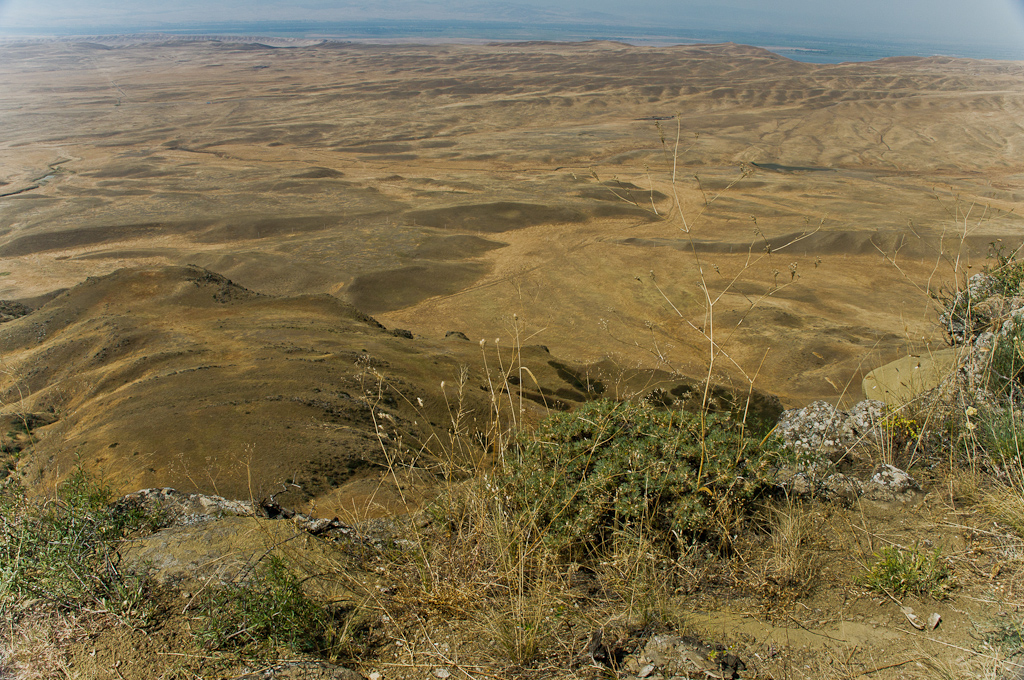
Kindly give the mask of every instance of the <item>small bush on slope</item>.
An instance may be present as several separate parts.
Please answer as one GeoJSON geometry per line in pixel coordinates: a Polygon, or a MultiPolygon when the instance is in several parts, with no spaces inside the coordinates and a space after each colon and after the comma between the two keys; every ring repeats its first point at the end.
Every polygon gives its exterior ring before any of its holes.
{"type": "Polygon", "coordinates": [[[207,592],[198,609],[199,621],[196,631],[198,638],[210,648],[256,652],[271,651],[276,646],[300,653],[312,653],[324,656],[336,656],[348,641],[346,618],[310,598],[303,590],[300,578],[293,573],[282,558],[270,555],[246,582],[214,587],[207,592]]]}
{"type": "Polygon", "coordinates": [[[923,552],[916,547],[906,550],[891,546],[885,546],[880,552],[877,560],[860,579],[861,583],[870,589],[880,593],[901,597],[910,594],[929,596],[935,599],[944,599],[953,585],[953,573],[946,560],[942,558],[938,548],[931,552],[923,552]]]}
{"type": "Polygon", "coordinates": [[[512,512],[528,515],[537,537],[555,552],[568,557],[603,548],[618,531],[643,532],[667,548],[681,539],[696,538],[726,543],[730,519],[743,513],[772,487],[771,474],[779,461],[777,451],[745,433],[742,424],[724,414],[703,414],[660,410],[643,404],[594,401],[568,413],[553,414],[521,440],[504,465],[504,492],[512,512]]]}
{"type": "Polygon", "coordinates": [[[112,489],[97,482],[81,471],[76,471],[58,488],[58,498],[41,503],[31,502],[13,476],[8,478],[0,489],[0,611],[13,612],[21,600],[33,599],[51,603],[62,609],[72,611],[89,605],[124,615],[136,615],[144,608],[147,579],[142,575],[122,573],[118,568],[117,546],[124,537],[141,530],[152,530],[161,519],[136,507],[112,504],[112,489]]]}

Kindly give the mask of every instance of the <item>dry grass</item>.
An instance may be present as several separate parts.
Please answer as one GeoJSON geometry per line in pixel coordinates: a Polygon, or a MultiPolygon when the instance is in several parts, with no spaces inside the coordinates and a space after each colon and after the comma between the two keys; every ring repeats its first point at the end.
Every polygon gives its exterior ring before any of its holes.
{"type": "Polygon", "coordinates": [[[770,510],[771,547],[766,562],[767,577],[794,598],[806,595],[816,587],[824,564],[824,557],[816,546],[821,529],[820,520],[814,511],[799,504],[790,503],[770,510]]]}
{"type": "MultiPolygon", "coordinates": [[[[646,519],[615,534],[605,553],[588,555],[587,564],[567,564],[544,546],[544,537],[551,527],[539,523],[532,508],[513,508],[497,479],[516,467],[518,439],[530,431],[523,419],[522,384],[533,376],[519,355],[521,321],[516,316],[511,347],[495,341],[485,359],[486,375],[470,376],[465,370],[445,393],[451,422],[427,444],[447,487],[431,510],[432,521],[411,534],[415,549],[385,568],[409,575],[399,597],[378,603],[392,620],[442,615],[463,623],[462,631],[476,631],[489,645],[491,662],[495,655],[509,665],[541,667],[552,664],[563,669],[584,650],[588,629],[611,629],[617,623],[648,630],[650,626],[683,629],[675,597],[701,589],[715,568],[696,542],[681,541],[674,555],[651,539],[655,531],[646,519]],[[485,381],[492,399],[486,427],[477,435],[468,425],[472,417],[461,400],[468,383],[485,381]],[[579,575],[585,574],[589,590],[582,598],[577,584],[579,575]]],[[[814,507],[789,500],[765,508],[761,537],[755,541],[743,517],[727,511],[714,515],[728,541],[722,545],[737,580],[765,603],[792,602],[811,596],[823,582],[827,556],[820,539],[825,522],[814,507]]],[[[703,204],[690,215],[681,192],[672,191],[672,208],[659,210],[652,198],[652,212],[691,241],[704,319],[696,325],[652,274],[651,282],[682,323],[704,343],[705,369],[701,414],[709,412],[713,379],[725,374],[740,375],[752,391],[761,366],[742,366],[729,349],[742,339],[732,330],[721,332],[717,312],[734,286],[761,268],[776,268],[771,248],[761,252],[753,246],[745,263],[715,285],[708,278],[723,272],[702,260],[695,242],[699,220],[719,195],[703,194],[703,204]]],[[[943,409],[940,399],[894,408],[877,424],[879,447],[872,462],[909,467],[919,461],[926,437],[951,420],[950,408],[968,414],[963,387],[946,387],[956,394],[943,409]]],[[[950,499],[974,500],[985,484],[979,475],[980,446],[961,437],[955,440],[966,452],[949,451],[947,462],[952,472],[967,463],[971,475],[950,475],[950,499]]],[[[791,268],[789,277],[778,278],[750,302],[749,311],[799,281],[798,270],[791,268]]],[[[851,678],[866,674],[836,657],[818,667],[819,677],[851,678]]],[[[863,546],[865,529],[850,525],[849,532],[864,561],[877,548],[871,535],[863,546]]],[[[959,662],[922,656],[921,663],[937,678],[959,662]]],[[[676,187],[675,165],[680,155],[681,131],[678,127],[674,142],[665,144],[673,162],[672,187],[676,187]]],[[[785,246],[816,233],[819,225],[785,246]]]]}
{"type": "MultiPolygon", "coordinates": [[[[422,520],[406,524],[402,540],[410,547],[378,562],[385,581],[403,584],[392,594],[376,598],[374,605],[395,625],[395,636],[413,620],[437,621],[439,617],[462,632],[456,634],[471,656],[473,648],[482,660],[517,667],[556,667],[568,670],[582,650],[591,631],[611,627],[633,632],[654,624],[657,629],[682,624],[670,604],[673,586],[688,567],[690,577],[699,572],[692,554],[683,553],[673,560],[650,537],[655,533],[644,523],[616,532],[606,552],[582,556],[585,563],[567,562],[549,547],[546,537],[549,527],[537,520],[543,497],[526,506],[513,505],[506,486],[515,474],[520,443],[529,431],[522,421],[521,381],[510,381],[511,377],[531,378],[529,368],[519,363],[518,345],[505,349],[496,342],[485,356],[487,376],[470,376],[465,369],[447,393],[451,424],[428,442],[429,456],[445,486],[435,501],[421,513],[422,520]],[[478,414],[470,413],[461,397],[469,381],[488,383],[492,398],[484,432],[475,431],[467,425],[478,414]]],[[[615,644],[624,643],[633,633],[623,632],[615,644]]]]}
{"type": "Polygon", "coordinates": [[[21,680],[48,680],[52,678],[74,678],[67,653],[69,644],[85,639],[90,632],[81,616],[40,609],[19,617],[16,625],[12,618],[4,624],[4,629],[0,634],[0,677],[21,680]]]}

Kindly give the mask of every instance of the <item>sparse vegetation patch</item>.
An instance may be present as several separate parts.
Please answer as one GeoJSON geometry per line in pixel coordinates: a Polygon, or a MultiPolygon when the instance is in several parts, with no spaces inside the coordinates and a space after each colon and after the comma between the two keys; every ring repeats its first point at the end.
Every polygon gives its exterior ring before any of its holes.
{"type": "Polygon", "coordinates": [[[151,585],[145,575],[124,572],[119,569],[116,547],[124,538],[140,531],[149,531],[160,524],[161,518],[134,506],[113,503],[113,490],[77,470],[59,488],[57,498],[42,503],[30,501],[14,475],[7,477],[0,489],[0,611],[17,617],[21,602],[28,600],[48,603],[64,610],[76,610],[87,606],[111,611],[126,617],[144,617],[148,608],[147,593],[151,585]]]}
{"type": "Polygon", "coordinates": [[[294,652],[309,653],[326,657],[336,657],[347,642],[347,618],[344,611],[332,611],[303,592],[302,581],[279,556],[270,555],[246,581],[213,587],[204,595],[198,607],[198,622],[195,629],[198,637],[208,648],[236,650],[249,653],[272,652],[278,647],[294,652]]]}
{"type": "Polygon", "coordinates": [[[953,572],[938,548],[930,551],[922,550],[916,546],[907,550],[894,546],[885,546],[880,551],[875,562],[861,579],[863,585],[877,592],[898,597],[910,594],[940,599],[945,598],[954,585],[953,572]]]}

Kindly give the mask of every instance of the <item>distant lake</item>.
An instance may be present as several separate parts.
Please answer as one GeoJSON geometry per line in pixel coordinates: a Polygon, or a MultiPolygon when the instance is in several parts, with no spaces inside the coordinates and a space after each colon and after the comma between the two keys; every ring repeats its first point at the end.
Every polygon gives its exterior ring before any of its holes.
{"type": "MultiPolygon", "coordinates": [[[[90,27],[91,35],[106,35],[156,32],[179,35],[230,35],[337,40],[425,42],[462,41],[511,41],[534,40],[559,41],[608,40],[648,46],[732,42],[762,47],[797,61],[816,63],[861,62],[896,56],[927,56],[940,55],[983,59],[1024,60],[1024,46],[973,44],[958,45],[915,42],[891,42],[826,39],[794,35],[579,24],[529,24],[505,22],[458,21],[392,21],[329,22],[276,22],[212,23],[170,28],[164,26],[134,25],[90,27]]],[[[0,36],[14,34],[0,27],[0,36]]],[[[53,29],[38,32],[53,35],[53,29]]],[[[20,34],[33,33],[22,28],[20,34]]]]}

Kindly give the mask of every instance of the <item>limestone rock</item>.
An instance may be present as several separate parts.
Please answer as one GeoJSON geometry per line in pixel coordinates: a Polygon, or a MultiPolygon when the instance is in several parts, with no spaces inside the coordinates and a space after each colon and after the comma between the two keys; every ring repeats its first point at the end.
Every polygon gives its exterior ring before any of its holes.
{"type": "Polygon", "coordinates": [[[229,500],[220,496],[186,493],[167,487],[143,489],[127,495],[119,502],[124,505],[141,504],[151,511],[165,513],[166,524],[187,526],[227,516],[255,516],[259,514],[256,504],[248,501],[229,500]]]}
{"type": "Polygon", "coordinates": [[[862,483],[855,478],[839,473],[834,473],[826,478],[824,482],[824,486],[826,498],[845,505],[851,505],[862,493],[862,483]]]}
{"type": "Polygon", "coordinates": [[[257,503],[250,501],[230,500],[220,496],[188,493],[165,487],[144,489],[127,495],[120,501],[121,506],[141,505],[152,511],[163,513],[167,526],[188,526],[225,517],[260,517],[274,519],[290,519],[312,535],[330,532],[348,533],[351,529],[336,519],[313,518],[282,507],[272,499],[257,503]]]}
{"type": "Polygon", "coordinates": [[[921,495],[921,489],[918,483],[906,472],[889,464],[881,464],[876,467],[871,477],[863,486],[864,497],[874,500],[889,502],[895,501],[905,503],[915,501],[921,495]]]}
{"type": "Polygon", "coordinates": [[[786,447],[797,453],[835,462],[856,455],[865,448],[878,448],[882,432],[881,423],[885,413],[885,403],[875,400],[865,400],[857,404],[847,413],[824,401],[816,401],[801,409],[793,409],[785,411],[779,421],[776,431],[782,438],[786,447]]]}
{"type": "Polygon", "coordinates": [[[825,465],[812,465],[800,471],[790,468],[780,470],[776,479],[777,484],[791,497],[816,498],[849,506],[861,497],[876,501],[908,503],[914,502],[922,497],[921,487],[908,473],[893,466],[883,464],[875,467],[869,480],[863,481],[853,476],[831,471],[825,465]]]}
{"type": "Polygon", "coordinates": [[[632,657],[640,667],[636,677],[652,678],[697,677],[730,679],[739,677],[739,673],[747,668],[745,663],[736,656],[720,649],[714,649],[694,639],[665,634],[653,636],[647,643],[642,652],[632,657]]]}
{"type": "Polygon", "coordinates": [[[852,504],[862,494],[862,482],[854,477],[835,472],[832,466],[819,464],[805,467],[799,471],[795,468],[789,467],[780,470],[776,477],[776,482],[791,497],[817,498],[846,505],[852,504]]]}

